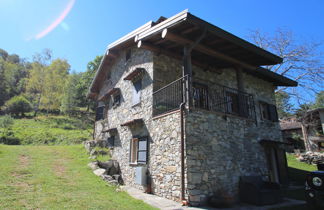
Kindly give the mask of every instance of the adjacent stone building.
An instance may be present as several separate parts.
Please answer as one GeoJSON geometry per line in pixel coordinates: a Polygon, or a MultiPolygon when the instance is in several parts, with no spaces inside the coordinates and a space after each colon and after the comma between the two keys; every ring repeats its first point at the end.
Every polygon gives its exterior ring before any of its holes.
{"type": "Polygon", "coordinates": [[[109,45],[87,95],[98,102],[97,119],[95,126],[95,139],[106,141],[111,150],[112,158],[119,162],[124,183],[160,196],[179,201],[185,201],[195,205],[206,202],[210,196],[216,196],[230,202],[238,201],[238,184],[240,176],[259,175],[267,177],[272,181],[283,183],[287,182],[285,158],[275,104],[274,92],[277,86],[297,86],[295,82],[259,66],[280,64],[282,59],[184,11],[170,18],[162,17],[156,21],[148,23],[109,45]]]}

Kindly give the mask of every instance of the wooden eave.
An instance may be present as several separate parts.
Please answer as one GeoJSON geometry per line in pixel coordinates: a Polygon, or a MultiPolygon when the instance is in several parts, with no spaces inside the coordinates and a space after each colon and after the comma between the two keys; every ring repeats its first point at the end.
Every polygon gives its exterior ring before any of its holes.
{"type": "Polygon", "coordinates": [[[110,96],[119,92],[120,92],[120,89],[118,88],[111,88],[111,89],[107,91],[108,92],[101,97],[97,99],[100,101],[101,100],[105,100],[110,96]]]}
{"type": "Polygon", "coordinates": [[[143,119],[139,118],[141,119],[134,119],[126,122],[120,125],[123,126],[129,126],[137,124],[139,124],[143,123],[143,119]]]}
{"type": "Polygon", "coordinates": [[[143,68],[136,68],[135,70],[131,72],[125,77],[124,76],[124,80],[133,80],[138,77],[142,74],[143,74],[144,70],[143,68]]]}
{"type": "Polygon", "coordinates": [[[271,82],[277,86],[296,86],[297,82],[267,70],[260,70],[259,66],[274,65],[282,62],[282,58],[258,47],[228,32],[205,21],[191,14],[185,10],[167,19],[163,18],[156,22],[151,21],[139,28],[133,31],[109,45],[108,49],[103,58],[89,90],[88,97],[95,99],[101,87],[107,73],[114,62],[119,51],[133,46],[137,43],[138,47],[142,47],[149,50],[167,55],[177,59],[182,59],[184,45],[188,45],[193,44],[205,31],[205,35],[198,45],[194,47],[191,53],[192,63],[206,70],[215,70],[230,67],[241,67],[245,72],[271,82]],[[163,39],[161,35],[164,30],[168,30],[168,35],[163,39]]]}

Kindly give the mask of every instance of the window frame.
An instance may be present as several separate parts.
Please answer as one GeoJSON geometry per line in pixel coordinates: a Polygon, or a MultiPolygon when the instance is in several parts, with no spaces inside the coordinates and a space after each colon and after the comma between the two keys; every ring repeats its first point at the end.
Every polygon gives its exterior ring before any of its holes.
{"type": "Polygon", "coordinates": [[[131,139],[130,144],[129,164],[132,165],[146,165],[148,162],[148,155],[149,145],[148,137],[146,136],[144,137],[135,137],[131,139]],[[146,148],[140,150],[139,145],[140,145],[140,141],[145,141],[146,143],[146,148]],[[144,152],[145,154],[145,161],[139,160],[139,154],[140,152],[144,152]]]}
{"type": "Polygon", "coordinates": [[[119,106],[120,106],[121,102],[121,96],[120,91],[119,93],[113,94],[112,97],[112,107],[115,108],[119,106]]]}
{"type": "Polygon", "coordinates": [[[260,116],[261,120],[267,120],[273,122],[277,122],[279,121],[277,109],[276,105],[267,103],[268,102],[260,101],[259,102],[260,116]]]}
{"type": "Polygon", "coordinates": [[[142,87],[142,78],[138,78],[137,80],[132,81],[133,85],[132,100],[132,106],[135,106],[140,104],[141,103],[142,87]],[[138,91],[136,85],[136,84],[140,84],[139,87],[138,91]],[[137,100],[135,97],[135,96],[137,96],[137,100]],[[136,99],[136,101],[134,100],[136,99]]]}

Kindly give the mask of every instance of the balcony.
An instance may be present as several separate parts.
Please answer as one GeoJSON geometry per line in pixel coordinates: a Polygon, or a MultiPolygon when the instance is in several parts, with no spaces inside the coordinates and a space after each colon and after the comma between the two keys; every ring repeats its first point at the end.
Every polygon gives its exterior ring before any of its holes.
{"type": "MultiPolygon", "coordinates": [[[[190,94],[191,101],[190,105],[194,108],[202,109],[217,112],[233,115],[255,120],[255,107],[254,102],[253,95],[235,89],[220,85],[214,84],[210,87],[204,84],[196,83],[192,83],[192,90],[190,94]]],[[[185,96],[188,85],[188,77],[183,77],[175,81],[158,90],[153,93],[153,116],[155,116],[176,110],[186,97],[185,96]]]]}

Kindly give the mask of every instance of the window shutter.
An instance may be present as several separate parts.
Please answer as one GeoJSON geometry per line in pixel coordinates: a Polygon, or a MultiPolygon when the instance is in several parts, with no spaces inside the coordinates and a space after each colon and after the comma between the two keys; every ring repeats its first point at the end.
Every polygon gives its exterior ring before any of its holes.
{"type": "Polygon", "coordinates": [[[135,105],[139,103],[140,103],[140,97],[142,86],[142,80],[139,80],[133,83],[134,87],[133,92],[133,105],[135,105]]]}
{"type": "Polygon", "coordinates": [[[278,116],[276,106],[271,104],[268,104],[269,116],[270,114],[269,119],[274,122],[278,122],[278,116]]]}

